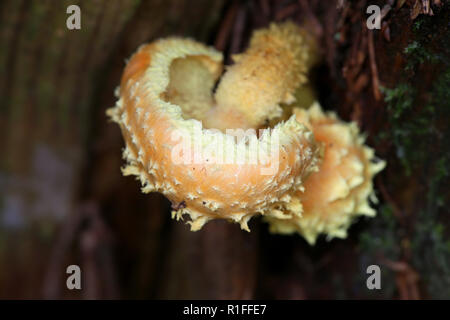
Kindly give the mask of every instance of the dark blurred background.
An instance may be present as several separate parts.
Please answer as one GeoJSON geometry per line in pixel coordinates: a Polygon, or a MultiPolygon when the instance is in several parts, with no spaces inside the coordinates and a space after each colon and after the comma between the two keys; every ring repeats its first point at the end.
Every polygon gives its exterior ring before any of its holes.
{"type": "Polygon", "coordinates": [[[450,18],[448,1],[393,0],[389,1],[249,0],[147,0],[1,0],[0,8],[0,298],[75,298],[98,299],[120,298],[291,299],[411,299],[450,298],[449,184],[450,18]],[[323,238],[312,248],[299,236],[270,235],[258,217],[250,222],[251,233],[241,231],[237,225],[219,221],[209,222],[200,232],[192,233],[187,225],[170,219],[170,203],[160,194],[142,195],[134,178],[121,176],[123,141],[118,127],[107,120],[105,110],[115,104],[114,89],[119,83],[125,61],[140,44],[169,35],[189,36],[223,51],[228,62],[230,54],[243,51],[253,29],[289,19],[305,26],[319,38],[323,61],[312,73],[312,83],[323,106],[338,113],[342,119],[356,121],[368,135],[368,142],[389,165],[376,179],[375,185],[380,202],[376,219],[359,219],[350,230],[348,239],[328,242],[323,238]],[[82,290],[67,290],[66,285],[66,267],[73,264],[80,265],[82,272],[82,290]],[[382,30],[368,30],[366,8],[370,3],[382,7],[382,30]],[[382,290],[368,290],[366,268],[372,264],[380,265],[382,272],[382,290]],[[81,8],[81,30],[68,30],[66,8],[74,3],[81,8]]]}

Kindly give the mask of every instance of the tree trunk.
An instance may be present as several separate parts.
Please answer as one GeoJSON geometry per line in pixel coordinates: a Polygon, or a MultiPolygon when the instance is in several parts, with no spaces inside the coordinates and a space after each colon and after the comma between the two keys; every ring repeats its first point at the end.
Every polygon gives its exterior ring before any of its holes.
{"type": "Polygon", "coordinates": [[[390,1],[222,0],[95,0],[63,1],[41,0],[2,0],[0,4],[0,143],[4,155],[0,162],[0,298],[119,298],[226,299],[274,298],[287,299],[322,298],[450,298],[450,263],[448,206],[450,197],[448,185],[449,150],[450,70],[449,1],[390,1]],[[226,61],[245,48],[252,31],[273,22],[289,19],[305,26],[319,38],[322,63],[312,72],[311,82],[324,109],[336,111],[342,119],[356,121],[367,135],[367,142],[388,165],[375,181],[379,203],[377,218],[361,220],[352,227],[346,240],[320,241],[313,248],[298,236],[271,235],[259,218],[250,222],[251,233],[240,230],[239,226],[222,221],[209,222],[201,231],[191,233],[187,225],[170,219],[170,203],[160,194],[141,194],[137,181],[121,175],[123,141],[119,128],[108,121],[104,111],[115,104],[114,90],[119,83],[125,60],[142,44],[169,35],[191,37],[224,51],[226,61]],[[83,291],[71,291],[66,288],[66,266],[78,264],[83,271],[83,291]],[[372,264],[381,265],[383,272],[383,290],[369,291],[366,286],[366,267],[372,264]],[[369,4],[382,7],[381,30],[368,30],[366,9],[369,4]],[[68,30],[66,8],[74,3],[81,7],[81,30],[68,30]]]}

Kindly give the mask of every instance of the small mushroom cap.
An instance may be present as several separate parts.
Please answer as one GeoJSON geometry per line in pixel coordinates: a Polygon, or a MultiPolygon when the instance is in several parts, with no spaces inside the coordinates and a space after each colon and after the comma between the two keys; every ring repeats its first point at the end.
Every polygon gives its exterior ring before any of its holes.
{"type": "Polygon", "coordinates": [[[375,210],[369,206],[369,198],[376,200],[373,189],[373,177],[385,167],[385,162],[375,159],[373,149],[366,146],[356,124],[343,122],[332,112],[324,113],[318,103],[314,103],[309,109],[294,108],[294,113],[297,120],[312,130],[316,140],[323,145],[324,155],[318,171],[311,174],[304,184],[304,192],[299,191],[296,195],[302,204],[302,217],[295,216],[289,219],[270,216],[266,218],[271,232],[288,234],[297,232],[305,238],[310,244],[314,244],[319,234],[325,234],[328,239],[335,238],[346,238],[347,230],[357,216],[363,215],[372,217],[376,214],[375,210]]]}
{"type": "MultiPolygon", "coordinates": [[[[315,61],[315,52],[312,40],[303,29],[291,22],[279,24],[271,24],[268,28],[255,31],[251,39],[249,47],[244,53],[233,56],[234,64],[229,67],[219,83],[215,97],[217,101],[219,110],[211,109],[212,112],[218,111],[222,115],[221,111],[227,112],[227,116],[239,115],[247,120],[246,127],[251,128],[256,128],[268,121],[281,116],[282,111],[280,103],[291,103],[295,101],[294,94],[297,88],[307,83],[307,71],[315,61]]],[[[221,125],[215,121],[217,117],[212,116],[209,123],[211,127],[217,127],[221,125]]],[[[243,124],[238,122],[238,127],[242,128],[243,124]]]]}

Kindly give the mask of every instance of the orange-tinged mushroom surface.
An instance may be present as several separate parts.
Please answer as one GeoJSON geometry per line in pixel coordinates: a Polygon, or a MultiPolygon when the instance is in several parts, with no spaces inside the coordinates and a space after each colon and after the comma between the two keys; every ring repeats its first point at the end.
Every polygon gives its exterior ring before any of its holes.
{"type": "Polygon", "coordinates": [[[318,103],[314,103],[309,109],[294,108],[294,112],[297,120],[312,130],[317,141],[323,144],[324,155],[318,171],[314,173],[305,181],[304,192],[298,192],[297,194],[303,207],[302,216],[283,220],[278,218],[270,217],[266,219],[270,224],[270,231],[277,233],[292,233],[299,232],[310,244],[314,244],[319,234],[326,234],[329,239],[334,237],[345,238],[347,234],[347,229],[358,215],[374,216],[376,211],[369,206],[369,197],[375,202],[372,180],[375,175],[384,168],[385,162],[379,160],[375,162],[374,153],[372,149],[364,145],[364,139],[355,123],[347,123],[341,120],[332,112],[324,113],[318,103]]]}
{"type": "Polygon", "coordinates": [[[191,231],[199,230],[208,221],[214,219],[226,219],[240,224],[242,229],[248,230],[247,220],[256,215],[264,215],[272,232],[286,234],[299,233],[312,245],[321,233],[330,238],[345,238],[350,225],[358,215],[374,216],[375,212],[369,205],[369,198],[375,201],[372,179],[386,164],[382,161],[375,162],[373,150],[366,146],[356,124],[343,122],[333,113],[324,113],[317,102],[309,108],[304,108],[314,97],[307,81],[307,71],[316,60],[315,43],[304,30],[291,23],[285,23],[255,32],[246,51],[233,57],[236,62],[223,73],[222,55],[214,49],[192,40],[177,38],[162,39],[140,47],[127,64],[121,82],[116,106],[106,111],[111,119],[119,124],[125,141],[124,158],[128,164],[123,168],[123,175],[136,175],[141,182],[143,192],[161,192],[173,203],[173,218],[182,219],[185,214],[190,217],[191,231]]]}
{"type": "Polygon", "coordinates": [[[190,216],[191,230],[199,230],[208,220],[220,218],[240,223],[242,228],[248,230],[247,221],[256,214],[277,215],[281,212],[293,216],[301,214],[301,207],[296,195],[302,188],[305,180],[317,167],[319,160],[319,146],[315,143],[311,131],[297,121],[294,116],[270,129],[260,132],[258,136],[255,131],[226,133],[227,128],[256,129],[279,113],[280,103],[292,101],[294,91],[304,80],[309,61],[307,43],[299,28],[292,24],[285,24],[280,26],[274,25],[257,33],[248,50],[237,58],[237,63],[226,71],[214,95],[213,89],[222,71],[222,55],[214,49],[191,40],[172,38],[159,40],[139,48],[129,61],[123,75],[116,105],[107,112],[111,119],[119,124],[126,144],[123,154],[127,164],[123,170],[123,175],[135,175],[141,180],[143,192],[161,192],[173,203],[173,217],[180,218],[185,214],[190,216]]]}

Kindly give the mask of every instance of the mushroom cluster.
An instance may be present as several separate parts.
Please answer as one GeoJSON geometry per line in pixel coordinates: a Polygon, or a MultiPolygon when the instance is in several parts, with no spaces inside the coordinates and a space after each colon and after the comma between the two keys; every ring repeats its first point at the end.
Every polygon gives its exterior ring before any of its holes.
{"type": "Polygon", "coordinates": [[[214,49],[189,39],[167,38],[140,47],[127,63],[117,92],[118,100],[115,106],[107,111],[108,116],[120,126],[125,142],[123,155],[127,165],[122,169],[123,175],[135,175],[141,182],[143,192],[161,192],[173,203],[172,217],[179,219],[188,214],[192,231],[198,230],[211,219],[225,219],[239,223],[242,229],[249,231],[248,220],[255,215],[263,215],[269,224],[271,232],[288,233],[298,232],[312,244],[320,233],[324,233],[331,237],[343,237],[353,218],[359,214],[374,215],[367,198],[373,197],[372,177],[383,168],[384,162],[373,163],[373,151],[366,147],[356,125],[342,122],[332,113],[325,114],[316,103],[306,110],[296,106],[296,95],[306,87],[308,70],[316,61],[316,44],[307,32],[292,23],[282,23],[255,32],[246,51],[233,57],[235,63],[223,72],[222,55],[214,49]]]}

